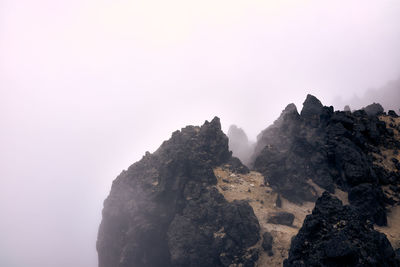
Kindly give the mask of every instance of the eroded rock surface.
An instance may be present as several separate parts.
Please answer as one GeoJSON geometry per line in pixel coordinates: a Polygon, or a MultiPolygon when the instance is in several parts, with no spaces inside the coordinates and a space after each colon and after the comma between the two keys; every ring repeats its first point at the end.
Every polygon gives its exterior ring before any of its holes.
{"type": "Polygon", "coordinates": [[[155,153],[148,153],[139,161],[121,173],[113,183],[110,194],[104,203],[103,216],[98,235],[97,247],[99,258],[99,267],[214,266],[246,267],[259,266],[282,266],[284,259],[288,258],[284,266],[398,266],[398,259],[392,248],[400,249],[400,208],[400,118],[392,111],[388,116],[376,105],[370,110],[334,112],[332,107],[326,107],[314,96],[308,95],[300,114],[294,104],[288,105],[277,120],[260,134],[248,168],[228,150],[228,139],[222,131],[219,119],[215,118],[201,127],[189,126],[173,133],[171,138],[163,143],[155,153]]]}
{"type": "Polygon", "coordinates": [[[374,230],[373,225],[365,219],[359,211],[352,206],[343,206],[340,200],[325,192],[317,201],[312,214],[307,216],[302,227],[297,235],[293,240],[291,246],[288,259],[284,263],[284,267],[299,266],[400,266],[400,261],[385,235],[374,230]]]}
{"type": "Polygon", "coordinates": [[[269,218],[268,219],[268,223],[276,224],[280,224],[290,226],[292,225],[295,217],[293,213],[283,211],[281,212],[277,212],[271,213],[269,218]]]}
{"type": "Polygon", "coordinates": [[[152,154],[148,153],[138,162],[129,167],[128,171],[123,171],[114,182],[109,197],[104,201],[103,217],[98,236],[97,247],[100,267],[123,267],[194,266],[228,266],[232,264],[243,264],[243,266],[253,266],[258,257],[258,251],[247,249],[259,241],[259,224],[252,209],[246,201],[227,202],[214,186],[217,182],[213,168],[232,159],[228,147],[228,138],[222,133],[218,117],[210,122],[206,122],[202,127],[189,126],[173,133],[171,139],[163,143],[159,149],[152,154]]]}
{"type": "MultiPolygon", "coordinates": [[[[400,149],[400,139],[394,138],[399,130],[394,126],[392,130],[378,115],[384,113],[376,103],[371,108],[380,109],[375,112],[369,111],[369,115],[363,110],[352,112],[338,111],[334,112],[332,107],[326,107],[314,96],[308,95],[300,115],[292,103],[283,111],[279,119],[258,136],[258,141],[253,159],[254,163],[254,169],[262,173],[269,184],[286,198],[294,202],[315,201],[320,194],[316,185],[324,190],[333,193],[336,187],[351,194],[350,203],[366,212],[368,219],[380,225],[386,225],[386,204],[392,203],[383,193],[381,186],[388,184],[398,184],[400,177],[398,172],[389,172],[375,164],[376,154],[381,155],[385,149],[400,149]]],[[[395,159],[392,164],[396,164],[395,159]]]]}

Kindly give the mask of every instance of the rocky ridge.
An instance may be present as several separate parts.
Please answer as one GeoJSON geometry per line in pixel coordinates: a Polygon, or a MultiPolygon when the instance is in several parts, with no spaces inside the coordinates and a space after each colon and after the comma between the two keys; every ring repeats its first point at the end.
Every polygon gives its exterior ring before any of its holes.
{"type": "Polygon", "coordinates": [[[121,173],[113,183],[110,194],[104,203],[103,216],[99,231],[97,245],[100,267],[133,266],[228,266],[234,264],[242,264],[242,266],[253,266],[259,254],[249,248],[259,241],[259,224],[250,205],[245,201],[228,202],[215,187],[217,181],[212,168],[232,160],[231,153],[228,149],[228,139],[221,130],[219,119],[215,117],[211,122],[207,122],[201,127],[189,126],[173,133],[171,139],[163,143],[159,149],[152,154],[148,153],[139,161],[121,173]]]}
{"type": "Polygon", "coordinates": [[[375,105],[373,110],[380,112],[369,114],[364,110],[352,112],[334,111],[332,107],[324,107],[318,99],[308,94],[300,114],[292,103],[274,123],[260,134],[250,161],[250,170],[234,157],[228,147],[228,139],[223,132],[218,117],[200,127],[189,126],[173,133],[171,139],[164,142],[156,152],[147,154],[140,160],[121,173],[114,182],[109,196],[104,203],[103,216],[98,235],[97,247],[99,258],[99,267],[136,266],[281,266],[286,257],[285,266],[372,266],[377,262],[383,262],[381,266],[397,266],[398,260],[392,247],[400,248],[400,231],[395,222],[400,219],[400,213],[389,211],[397,211],[399,200],[399,176],[400,120],[394,112],[384,113],[375,105]],[[328,242],[342,242],[344,250],[333,255],[328,242]],[[375,229],[387,235],[389,240],[375,229]]]}
{"type": "Polygon", "coordinates": [[[318,193],[313,183],[325,190],[332,193],[338,188],[349,193],[350,204],[359,208],[367,218],[379,225],[386,225],[387,221],[386,216],[385,205],[394,201],[386,197],[381,187],[390,184],[398,189],[400,178],[398,170],[389,171],[376,163],[377,154],[386,149],[400,150],[400,139],[395,139],[393,131],[377,116],[383,114],[379,108],[375,115],[370,111],[370,116],[363,110],[352,112],[338,111],[334,112],[332,107],[325,107],[314,96],[308,95],[300,115],[293,104],[289,105],[274,124],[262,132],[258,138],[256,153],[253,157],[253,168],[264,175],[266,181],[285,197],[293,202],[314,201],[318,198],[318,193]]]}

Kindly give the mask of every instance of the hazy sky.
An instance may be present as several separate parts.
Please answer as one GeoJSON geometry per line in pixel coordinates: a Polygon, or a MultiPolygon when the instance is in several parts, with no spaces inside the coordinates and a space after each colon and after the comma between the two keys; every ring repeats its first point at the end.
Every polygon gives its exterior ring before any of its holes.
{"type": "Polygon", "coordinates": [[[216,115],[221,118],[225,131],[233,122],[243,128],[252,139],[278,116],[287,103],[295,102],[299,109],[307,93],[313,93],[329,106],[338,95],[344,99],[363,94],[368,88],[380,86],[400,76],[400,0],[357,1],[291,0],[238,1],[230,0],[177,1],[79,0],[62,1],[48,0],[0,0],[0,214],[0,266],[15,267],[93,267],[97,265],[95,243],[103,201],[109,191],[112,181],[120,171],[139,159],[146,150],[153,151],[175,130],[189,124],[200,124],[216,115]]]}

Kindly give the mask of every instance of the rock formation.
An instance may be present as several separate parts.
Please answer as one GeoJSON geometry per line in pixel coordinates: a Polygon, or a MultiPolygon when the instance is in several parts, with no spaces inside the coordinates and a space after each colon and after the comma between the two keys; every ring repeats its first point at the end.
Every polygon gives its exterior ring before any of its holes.
{"type": "Polygon", "coordinates": [[[317,201],[312,214],[307,216],[302,227],[297,235],[292,242],[288,260],[284,262],[284,267],[298,266],[371,266],[400,266],[400,262],[385,235],[374,230],[373,225],[361,217],[359,212],[351,206],[343,206],[340,200],[325,192],[317,201]]]}
{"type": "Polygon", "coordinates": [[[229,148],[232,152],[234,157],[236,157],[240,159],[243,164],[248,165],[249,165],[251,156],[253,152],[254,147],[253,145],[249,140],[246,134],[243,129],[240,128],[235,125],[231,125],[229,128],[228,132],[229,144],[229,148]]]}
{"type": "Polygon", "coordinates": [[[383,107],[378,103],[373,103],[363,108],[363,109],[368,115],[373,116],[382,115],[384,111],[383,107]]]}
{"type": "Polygon", "coordinates": [[[386,128],[385,123],[376,116],[369,115],[362,110],[351,113],[338,111],[334,112],[332,107],[325,107],[314,96],[308,95],[300,115],[292,104],[287,107],[274,125],[264,130],[259,138],[254,157],[254,169],[262,173],[268,182],[284,197],[294,202],[315,201],[319,195],[314,184],[332,193],[338,188],[350,193],[350,203],[365,211],[368,218],[380,225],[386,225],[385,205],[390,201],[385,197],[381,188],[384,184],[379,177],[393,176],[392,182],[398,186],[400,176],[396,173],[387,174],[380,166],[374,164],[374,158],[372,153],[381,151],[377,147],[395,148],[400,150],[400,142],[394,138],[391,130],[386,128]],[[374,195],[372,202],[370,194],[374,195]]]}
{"type": "Polygon", "coordinates": [[[285,266],[399,266],[399,259],[392,247],[400,249],[400,227],[396,227],[400,214],[400,165],[400,119],[394,111],[386,115],[377,104],[358,111],[334,111],[332,107],[326,107],[314,96],[308,95],[299,114],[294,104],[288,105],[276,121],[258,135],[253,154],[247,158],[248,168],[229,151],[229,147],[237,152],[242,143],[249,144],[244,132],[237,128],[230,127],[230,141],[221,130],[220,119],[216,118],[200,127],[188,126],[176,132],[153,153],[148,153],[140,160],[121,173],[114,181],[109,195],[104,203],[103,216],[98,235],[97,246],[100,267],[213,266],[247,267],[258,266],[281,266],[286,257],[285,266]]]}
{"type": "Polygon", "coordinates": [[[110,194],[104,203],[103,218],[99,231],[97,246],[100,267],[135,266],[141,267],[170,266],[228,266],[232,264],[243,264],[243,266],[252,266],[257,257],[257,253],[249,248],[259,241],[259,224],[252,209],[246,201],[227,202],[214,186],[217,181],[212,168],[231,160],[231,154],[228,149],[228,139],[221,130],[219,119],[215,117],[211,122],[207,122],[201,127],[189,126],[173,133],[171,139],[163,143],[159,149],[153,154],[148,153],[139,161],[121,173],[113,183],[110,194]]]}

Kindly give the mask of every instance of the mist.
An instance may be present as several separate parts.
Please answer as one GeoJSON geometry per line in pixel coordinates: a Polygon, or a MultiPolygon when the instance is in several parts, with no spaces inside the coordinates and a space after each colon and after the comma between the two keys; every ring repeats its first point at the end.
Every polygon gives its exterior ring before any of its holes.
{"type": "Polygon", "coordinates": [[[400,76],[397,80],[392,80],[377,88],[371,88],[359,96],[355,94],[351,98],[343,99],[339,96],[334,100],[334,105],[339,107],[341,106],[348,105],[353,109],[359,109],[364,107],[372,103],[376,102],[381,104],[386,111],[390,110],[394,110],[396,112],[400,112],[400,76]]]}
{"type": "MultiPolygon", "coordinates": [[[[272,123],[288,103],[295,103],[300,110],[307,93],[317,96],[323,104],[342,109],[351,97],[369,95],[368,89],[377,87],[375,96],[386,96],[384,85],[400,76],[400,2],[396,0],[380,1],[245,1],[157,1],[94,1],[2,0],[0,4],[0,161],[0,209],[2,216],[0,223],[0,265],[10,267],[97,266],[96,237],[101,217],[102,204],[109,192],[113,179],[124,169],[142,157],[146,151],[152,152],[177,129],[189,125],[198,125],[216,116],[220,117],[225,133],[231,124],[237,124],[254,141],[258,133],[272,123]]],[[[400,91],[393,91],[396,97],[400,91]]]]}

